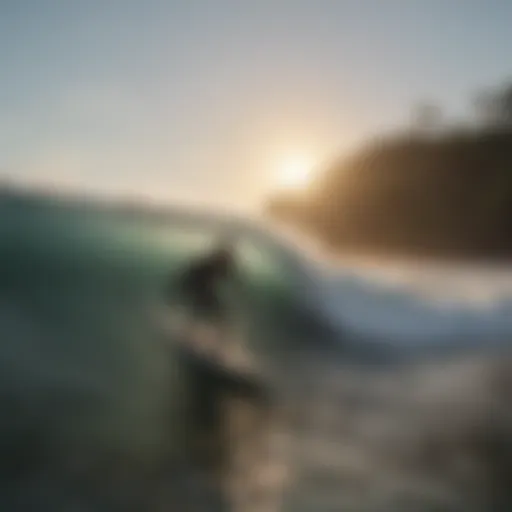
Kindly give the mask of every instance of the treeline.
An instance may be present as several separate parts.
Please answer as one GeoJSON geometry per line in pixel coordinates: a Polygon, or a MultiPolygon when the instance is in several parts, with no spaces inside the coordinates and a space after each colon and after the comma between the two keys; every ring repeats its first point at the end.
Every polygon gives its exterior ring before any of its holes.
{"type": "Polygon", "coordinates": [[[265,206],[266,212],[275,218],[291,223],[314,235],[332,249],[340,251],[448,257],[481,257],[512,258],[512,87],[505,87],[479,95],[474,104],[473,115],[461,126],[455,127],[443,120],[440,109],[423,106],[415,124],[407,129],[406,133],[385,137],[367,144],[352,155],[330,166],[302,196],[282,196],[270,198],[265,206]]]}

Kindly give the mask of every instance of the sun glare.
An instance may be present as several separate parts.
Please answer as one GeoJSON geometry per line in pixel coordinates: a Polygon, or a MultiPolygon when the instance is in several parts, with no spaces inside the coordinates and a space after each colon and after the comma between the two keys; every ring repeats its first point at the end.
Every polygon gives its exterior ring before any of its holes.
{"type": "Polygon", "coordinates": [[[288,158],[282,161],[277,170],[277,186],[281,189],[293,189],[295,190],[305,188],[310,181],[313,164],[306,158],[301,156],[297,156],[288,158]]]}

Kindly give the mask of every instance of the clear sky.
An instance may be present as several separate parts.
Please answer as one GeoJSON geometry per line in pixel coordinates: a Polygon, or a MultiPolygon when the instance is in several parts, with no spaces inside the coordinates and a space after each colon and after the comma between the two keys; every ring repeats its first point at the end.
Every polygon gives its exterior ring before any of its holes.
{"type": "Polygon", "coordinates": [[[412,105],[425,99],[439,102],[450,115],[460,115],[477,89],[509,79],[512,71],[512,0],[0,0],[0,172],[23,182],[47,183],[172,200],[177,199],[253,209],[275,185],[281,160],[297,154],[319,163],[383,128],[407,122],[412,105]]]}

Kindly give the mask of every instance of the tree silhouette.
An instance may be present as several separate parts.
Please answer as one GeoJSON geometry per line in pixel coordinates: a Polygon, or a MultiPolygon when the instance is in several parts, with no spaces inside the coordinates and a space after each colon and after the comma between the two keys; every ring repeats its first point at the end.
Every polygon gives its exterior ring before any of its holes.
{"type": "Polygon", "coordinates": [[[412,114],[412,128],[415,132],[419,132],[425,134],[431,134],[439,129],[442,123],[443,117],[443,113],[441,107],[433,103],[423,102],[425,103],[420,103],[414,107],[412,114]]]}
{"type": "Polygon", "coordinates": [[[512,83],[498,88],[483,91],[477,94],[474,100],[473,105],[479,124],[483,126],[499,128],[508,128],[512,126],[512,83]]]}

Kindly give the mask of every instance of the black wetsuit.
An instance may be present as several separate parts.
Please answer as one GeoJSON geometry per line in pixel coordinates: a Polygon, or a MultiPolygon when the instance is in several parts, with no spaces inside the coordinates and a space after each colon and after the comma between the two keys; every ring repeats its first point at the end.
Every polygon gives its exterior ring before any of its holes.
{"type": "MultiPolygon", "coordinates": [[[[194,442],[199,441],[198,448],[193,450],[199,458],[198,462],[208,468],[222,470],[229,458],[229,439],[226,438],[225,409],[227,402],[233,398],[241,398],[257,407],[264,417],[271,408],[271,398],[268,391],[258,376],[227,368],[220,363],[181,345],[179,353],[188,370],[189,380],[189,399],[191,427],[190,434],[194,442]]],[[[219,294],[219,288],[223,282],[232,278],[237,273],[231,254],[227,251],[218,251],[192,263],[182,274],[177,284],[179,296],[192,306],[194,314],[208,317],[217,321],[226,319],[227,309],[219,294]]]]}

